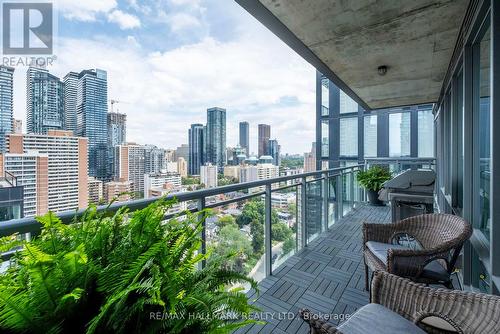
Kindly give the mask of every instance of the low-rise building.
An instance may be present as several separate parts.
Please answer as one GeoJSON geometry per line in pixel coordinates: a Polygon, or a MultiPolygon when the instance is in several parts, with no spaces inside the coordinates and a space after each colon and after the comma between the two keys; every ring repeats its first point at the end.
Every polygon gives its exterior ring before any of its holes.
{"type": "Polygon", "coordinates": [[[176,173],[170,173],[160,173],[144,174],[144,188],[143,190],[145,198],[156,197],[150,192],[154,189],[162,188],[166,185],[171,185],[175,189],[180,189],[181,185],[181,176],[176,173]]]}
{"type": "Polygon", "coordinates": [[[224,176],[227,177],[233,178],[239,181],[240,179],[240,166],[225,166],[224,169],[224,176]]]}
{"type": "Polygon", "coordinates": [[[119,181],[114,181],[108,182],[104,184],[104,199],[108,204],[114,200],[117,202],[123,202],[130,201],[133,197],[134,187],[132,181],[124,180],[119,181]]]}
{"type": "Polygon", "coordinates": [[[273,192],[271,196],[271,204],[273,209],[280,210],[287,210],[291,204],[296,203],[296,194],[294,193],[284,193],[273,192]]]}
{"type": "Polygon", "coordinates": [[[188,167],[187,162],[183,157],[179,157],[177,160],[177,171],[181,177],[182,177],[186,178],[188,174],[188,167]]]}
{"type": "Polygon", "coordinates": [[[88,182],[88,196],[89,204],[99,204],[103,199],[104,201],[104,182],[93,177],[89,177],[88,182]]]}

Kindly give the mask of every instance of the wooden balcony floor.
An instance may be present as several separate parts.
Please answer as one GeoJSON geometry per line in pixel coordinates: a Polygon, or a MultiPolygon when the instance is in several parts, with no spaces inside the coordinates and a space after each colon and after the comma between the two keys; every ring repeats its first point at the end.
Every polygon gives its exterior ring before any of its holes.
{"type": "MultiPolygon", "coordinates": [[[[362,222],[385,223],[390,222],[390,207],[374,207],[366,205],[360,205],[336,223],[329,231],[324,233],[311,243],[305,250],[289,259],[269,277],[260,282],[260,295],[252,295],[256,305],[260,308],[262,313],[260,317],[268,323],[264,325],[254,325],[243,328],[235,332],[239,334],[246,333],[280,334],[303,333],[308,333],[308,327],[297,315],[299,308],[307,308],[316,313],[327,315],[339,315],[352,314],[360,307],[368,303],[368,293],[364,289],[364,266],[362,258],[362,222]]],[[[332,319],[331,323],[339,323],[337,319],[332,319]]]]}

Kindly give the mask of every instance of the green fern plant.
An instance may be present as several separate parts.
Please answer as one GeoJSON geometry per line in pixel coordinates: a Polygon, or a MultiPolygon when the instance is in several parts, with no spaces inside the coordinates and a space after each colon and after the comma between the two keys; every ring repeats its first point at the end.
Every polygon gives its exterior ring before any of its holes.
{"type": "MultiPolygon", "coordinates": [[[[95,206],[90,207],[81,219],[76,220],[70,225],[65,225],[51,212],[37,219],[42,225],[41,234],[29,242],[25,242],[13,258],[7,271],[0,276],[0,327],[2,331],[40,333],[229,333],[238,328],[256,322],[244,316],[256,311],[240,288],[227,288],[238,283],[249,283],[253,289],[258,289],[254,281],[234,271],[224,269],[223,264],[229,259],[222,257],[212,257],[207,261],[212,251],[200,254],[202,222],[210,212],[204,211],[194,214],[188,212],[184,217],[170,220],[166,223],[163,218],[173,203],[162,199],[139,211],[129,212],[125,207],[114,213],[98,213],[95,206]],[[204,268],[199,269],[201,262],[208,263],[204,268]]],[[[0,248],[5,250],[19,246],[19,240],[14,236],[0,239],[0,248]]]]}
{"type": "Polygon", "coordinates": [[[384,182],[390,180],[392,177],[392,173],[386,168],[376,165],[375,165],[364,171],[357,171],[357,179],[360,185],[366,189],[371,190],[377,192],[381,189],[384,182]]]}

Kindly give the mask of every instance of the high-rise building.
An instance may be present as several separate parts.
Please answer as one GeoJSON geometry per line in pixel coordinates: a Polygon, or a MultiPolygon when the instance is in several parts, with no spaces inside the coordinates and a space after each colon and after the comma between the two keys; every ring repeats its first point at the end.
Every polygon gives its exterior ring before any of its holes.
{"type": "Polygon", "coordinates": [[[88,198],[89,204],[99,204],[104,198],[104,186],[103,181],[97,179],[93,177],[89,177],[88,182],[88,198]]]}
{"type": "Polygon", "coordinates": [[[212,188],[217,187],[218,181],[218,167],[209,163],[200,167],[200,183],[204,185],[205,185],[206,188],[212,188]]]}
{"type": "Polygon", "coordinates": [[[152,173],[144,175],[144,188],[143,190],[145,199],[152,197],[151,190],[158,188],[163,188],[164,185],[168,183],[174,188],[179,189],[181,186],[181,176],[176,173],[152,173]]]}
{"type": "Polygon", "coordinates": [[[104,183],[104,199],[108,204],[112,201],[119,202],[124,202],[132,200],[133,185],[132,181],[121,180],[119,181],[113,181],[104,183]]]}
{"type": "Polygon", "coordinates": [[[42,215],[48,212],[48,155],[35,152],[6,153],[1,156],[2,168],[16,177],[18,184],[23,187],[23,216],[28,217],[42,215]]]}
{"type": "Polygon", "coordinates": [[[190,153],[189,146],[188,144],[181,144],[174,152],[173,160],[171,161],[177,161],[179,157],[181,157],[185,159],[188,164],[189,164],[189,157],[190,153]]]}
{"type": "Polygon", "coordinates": [[[64,123],[64,84],[59,78],[51,74],[45,69],[29,67],[27,71],[27,84],[26,95],[27,101],[26,105],[27,111],[27,132],[37,134],[47,134],[49,130],[62,130],[64,123]]]}
{"type": "Polygon", "coordinates": [[[79,73],[78,77],[77,98],[77,122],[76,135],[88,138],[89,150],[88,149],[89,175],[102,180],[107,178],[107,160],[108,156],[107,145],[107,113],[108,109],[107,104],[107,75],[106,71],[97,69],[95,70],[85,70],[79,73]]]}
{"type": "Polygon", "coordinates": [[[304,153],[304,172],[307,172],[316,171],[316,143],[314,142],[313,141],[311,151],[309,152],[304,153]]]}
{"type": "Polygon", "coordinates": [[[118,180],[129,181],[133,182],[132,187],[136,198],[142,198],[141,194],[144,189],[145,160],[145,154],[146,150],[144,146],[133,143],[128,143],[116,146],[115,149],[116,172],[115,174],[118,180]]]}
{"type": "Polygon", "coordinates": [[[250,156],[249,145],[249,123],[245,121],[239,123],[239,143],[240,147],[244,148],[246,156],[250,156]]]}
{"type": "Polygon", "coordinates": [[[188,170],[189,175],[200,175],[200,167],[204,164],[205,160],[205,127],[201,124],[192,124],[188,132],[189,136],[189,147],[188,170]]]}
{"type": "Polygon", "coordinates": [[[5,142],[6,135],[12,132],[13,112],[13,82],[14,68],[9,67],[0,65],[0,152],[5,152],[6,147],[5,142]]]}
{"type": "Polygon", "coordinates": [[[226,109],[215,107],[207,109],[206,141],[206,161],[211,163],[218,167],[218,172],[222,174],[225,161],[226,145],[226,109]]]}
{"type": "Polygon", "coordinates": [[[274,140],[269,140],[268,145],[268,155],[272,157],[273,159],[273,164],[277,166],[280,166],[281,162],[281,159],[280,154],[281,148],[276,139],[272,139],[274,140]]]}
{"type": "Polygon", "coordinates": [[[108,158],[107,156],[108,179],[111,180],[115,178],[115,164],[114,160],[115,156],[115,147],[122,144],[126,143],[126,114],[116,113],[112,112],[107,114],[107,140],[108,158]]]}
{"type": "Polygon", "coordinates": [[[156,173],[160,172],[166,168],[165,155],[165,150],[157,147],[153,145],[145,145],[145,173],[156,173]]]}
{"type": "Polygon", "coordinates": [[[64,129],[70,131],[76,132],[77,126],[77,96],[78,88],[79,74],[75,72],[70,72],[63,77],[64,86],[64,129]]]}
{"type": "Polygon", "coordinates": [[[22,120],[16,119],[12,119],[12,133],[18,134],[22,134],[23,133],[22,124],[22,120]]]}
{"type": "Polygon", "coordinates": [[[187,169],[188,169],[186,160],[182,157],[179,157],[177,160],[177,170],[181,177],[187,177],[188,174],[187,169]]]}
{"type": "Polygon", "coordinates": [[[271,132],[271,128],[270,125],[264,124],[259,124],[258,127],[258,156],[268,155],[268,143],[270,139],[271,132]]]}
{"type": "Polygon", "coordinates": [[[24,216],[31,216],[44,214],[49,210],[55,213],[85,208],[88,206],[88,184],[87,139],[73,136],[72,132],[59,130],[49,130],[47,135],[29,134],[10,134],[7,138],[7,151],[3,158],[4,170],[15,176],[19,184],[24,186],[24,216]]]}

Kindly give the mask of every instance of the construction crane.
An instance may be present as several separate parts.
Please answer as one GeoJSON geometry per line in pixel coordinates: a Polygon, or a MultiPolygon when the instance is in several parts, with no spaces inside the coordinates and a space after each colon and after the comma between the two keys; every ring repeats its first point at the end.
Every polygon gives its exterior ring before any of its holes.
{"type": "Polygon", "coordinates": [[[128,104],[130,103],[119,100],[115,99],[110,99],[109,101],[111,105],[111,111],[113,114],[114,110],[114,104],[120,103],[123,104],[128,104]]]}

